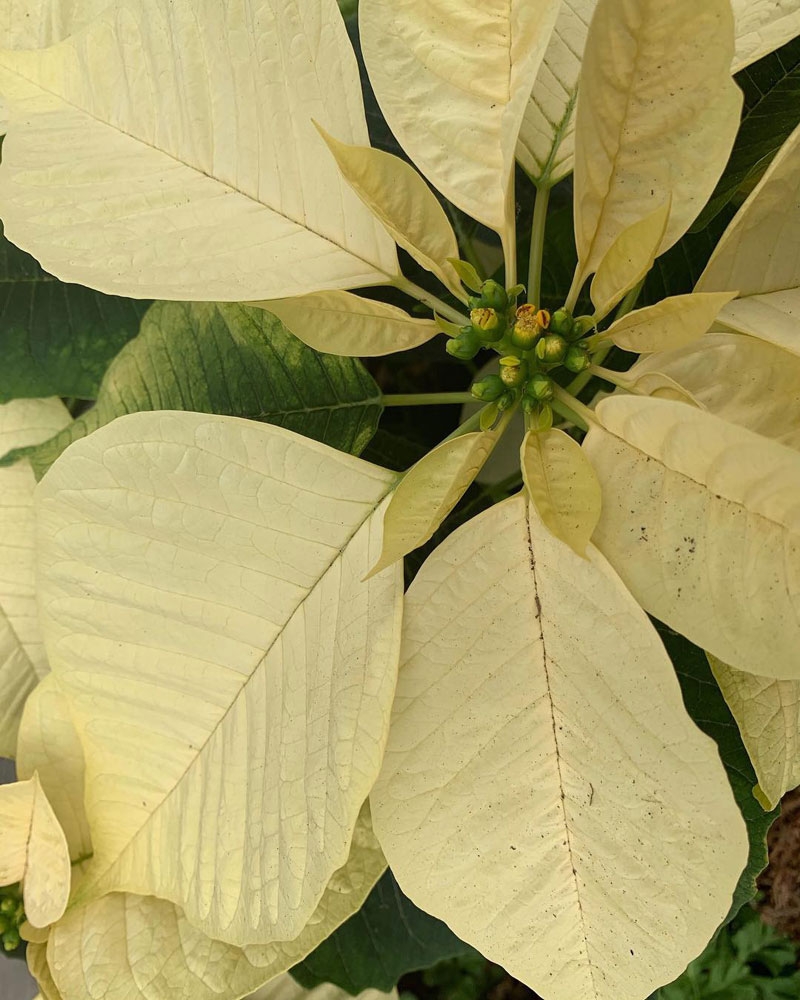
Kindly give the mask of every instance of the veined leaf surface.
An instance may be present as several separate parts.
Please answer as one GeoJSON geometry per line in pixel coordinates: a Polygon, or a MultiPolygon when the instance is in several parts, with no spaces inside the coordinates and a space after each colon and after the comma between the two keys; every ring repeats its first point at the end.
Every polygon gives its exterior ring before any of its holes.
{"type": "Polygon", "coordinates": [[[602,485],[603,510],[593,541],[615,567],[635,597],[650,613],[733,667],[776,679],[800,679],[800,614],[800,453],[694,407],[668,400],[629,396],[604,399],[595,410],[600,425],[592,426],[584,444],[602,485]]]}
{"type": "Polygon", "coordinates": [[[85,766],[83,750],[69,712],[69,704],[59,688],[57,679],[51,672],[37,686],[26,701],[19,730],[16,767],[19,779],[28,779],[36,773],[67,840],[70,859],[74,862],[87,859],[92,853],[91,835],[83,803],[85,774],[85,766]]]}
{"type": "Polygon", "coordinates": [[[342,179],[311,119],[348,143],[368,144],[357,64],[335,0],[229,0],[124,0],[105,11],[87,30],[50,49],[37,52],[3,52],[0,56],[0,92],[10,105],[11,123],[2,154],[0,211],[9,239],[34,255],[50,274],[108,292],[142,298],[231,301],[253,300],[383,282],[398,270],[394,242],[342,179]]]}
{"type": "Polygon", "coordinates": [[[758,778],[758,798],[765,800],[768,810],[776,807],[785,793],[800,784],[800,682],[775,680],[731,667],[714,657],[709,656],[710,666],[739,728],[745,746],[758,778]]]}
{"type": "Polygon", "coordinates": [[[638,361],[627,373],[633,378],[659,372],[673,379],[709,411],[726,420],[800,450],[800,423],[797,418],[800,408],[800,357],[761,339],[716,329],[685,347],[651,355],[638,361]]]}
{"type": "Polygon", "coordinates": [[[110,0],[3,0],[0,4],[0,34],[4,47],[19,49],[34,49],[53,45],[84,27],[110,5],[110,0]]]}
{"type": "Polygon", "coordinates": [[[738,127],[742,98],[729,73],[734,43],[734,26],[729,0],[709,0],[700,5],[690,0],[627,0],[599,0],[591,25],[581,71],[581,85],[576,116],[575,229],[579,260],[576,284],[594,272],[619,234],[671,198],[670,218],[658,252],[664,252],[681,237],[707,200],[725,166],[738,127]]]}
{"type": "MultiPolygon", "coordinates": [[[[39,627],[34,584],[34,544],[33,499],[35,479],[29,463],[23,462],[14,467],[0,469],[0,756],[15,757],[18,724],[25,700],[48,668],[39,627]]],[[[0,449],[4,453],[12,448],[36,444],[60,430],[71,418],[59,399],[41,400],[17,400],[0,406],[0,449]]]]}
{"type": "Polygon", "coordinates": [[[747,837],[713,742],[699,732],[686,714],[672,666],[653,628],[605,560],[591,546],[583,560],[550,535],[524,497],[516,497],[490,509],[449,536],[426,562],[408,591],[401,671],[384,767],[371,797],[376,833],[401,887],[419,906],[446,921],[457,934],[550,1000],[640,1000],[682,971],[723,919],[747,854],[747,837]]]}
{"type": "Polygon", "coordinates": [[[513,188],[514,157],[521,119],[558,12],[558,0],[406,0],[362,0],[359,11],[361,40],[370,80],[389,126],[418,168],[448,199],[472,217],[500,233],[507,251],[514,248],[514,205],[508,200],[513,188]]]}
{"type": "Polygon", "coordinates": [[[3,832],[3,845],[0,857],[0,885],[4,886],[22,882],[23,898],[26,918],[31,925],[38,928],[46,927],[61,917],[66,908],[70,887],[70,860],[65,836],[35,773],[31,779],[0,786],[0,826],[3,832]]]}
{"type": "Polygon", "coordinates": [[[182,409],[245,417],[285,427],[345,451],[360,452],[375,433],[382,409],[380,390],[358,360],[318,354],[289,333],[275,317],[259,309],[231,303],[184,303],[155,302],[146,315],[139,335],[118,354],[103,377],[96,405],[42,444],[5,454],[6,463],[27,457],[39,479],[68,445],[122,415],[145,410],[182,409]]]}
{"type": "Polygon", "coordinates": [[[161,412],[126,416],[72,445],[38,487],[39,590],[48,657],[69,705],[87,759],[86,804],[95,853],[78,891],[78,903],[115,889],[169,899],[204,933],[240,946],[292,940],[305,928],[333,872],[346,862],[355,819],[380,767],[396,673],[402,588],[399,566],[362,583],[380,551],[380,505],[395,475],[282,429],[237,419],[182,412],[161,412]]]}
{"type": "Polygon", "coordinates": [[[441,332],[433,320],[413,318],[401,309],[378,300],[364,298],[345,291],[327,291],[301,296],[253,303],[277,316],[290,332],[317,351],[351,357],[379,356],[409,349],[426,342],[441,332]]]}
{"type": "Polygon", "coordinates": [[[629,313],[613,323],[603,334],[616,345],[626,350],[641,354],[664,351],[682,347],[698,339],[709,330],[719,312],[736,294],[731,292],[716,293],[694,293],[670,297],[657,303],[629,313]]]}
{"type": "Polygon", "coordinates": [[[367,808],[356,825],[353,843],[346,864],[332,877],[310,921],[293,940],[240,948],[209,938],[189,922],[179,908],[163,899],[115,892],[80,908],[73,909],[52,929],[47,946],[48,963],[63,1000],[233,1000],[255,990],[306,956],[359,907],[385,868],[385,861],[372,832],[367,808]]]}
{"type": "MultiPolygon", "coordinates": [[[[523,118],[517,150],[517,159],[534,179],[555,183],[572,171],[574,158],[574,114],[582,58],[590,22],[597,0],[564,0],[558,19],[523,118]]],[[[787,42],[800,33],[800,0],[732,0],[736,28],[736,49],[731,69],[736,72],[787,42]]]]}

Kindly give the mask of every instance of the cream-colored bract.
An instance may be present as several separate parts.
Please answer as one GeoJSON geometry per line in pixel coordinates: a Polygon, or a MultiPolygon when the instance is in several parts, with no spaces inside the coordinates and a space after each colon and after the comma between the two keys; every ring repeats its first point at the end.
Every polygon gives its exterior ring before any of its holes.
{"type": "Polygon", "coordinates": [[[403,476],[393,493],[384,513],[383,528],[383,544],[380,557],[370,572],[370,576],[384,569],[430,539],[476,477],[491,453],[500,436],[495,430],[464,434],[441,443],[418,462],[403,476]]]}
{"type": "Polygon", "coordinates": [[[800,276],[798,276],[798,285],[787,289],[736,299],[723,309],[719,317],[720,324],[738,332],[750,335],[800,357],[800,276]]]}
{"type": "Polygon", "coordinates": [[[758,779],[757,796],[768,809],[776,808],[784,794],[800,784],[800,682],[774,680],[730,667],[714,657],[709,656],[710,666],[735,719],[758,779]]]}
{"type": "Polygon", "coordinates": [[[627,373],[633,378],[655,377],[657,372],[673,379],[693,396],[700,405],[722,418],[800,450],[800,357],[755,337],[716,329],[686,347],[651,355],[638,361],[627,373]]]}
{"type": "Polygon", "coordinates": [[[697,408],[668,400],[627,396],[603,400],[595,411],[600,424],[590,428],[584,445],[600,480],[603,493],[603,511],[593,539],[646,610],[733,667],[776,679],[800,679],[800,462],[800,453],[697,408]]]}
{"type": "Polygon", "coordinates": [[[361,0],[359,14],[362,46],[370,79],[389,126],[418,168],[451,202],[501,235],[506,255],[507,283],[512,284],[515,225],[513,178],[515,147],[524,110],[556,18],[561,0],[411,0],[361,0]]]}
{"type": "Polygon", "coordinates": [[[724,918],[747,853],[747,835],[713,742],[697,730],[685,710],[673,668],[653,628],[608,564],[591,546],[582,560],[551,535],[522,496],[495,506],[452,534],[425,563],[409,590],[401,670],[384,768],[371,798],[376,832],[401,887],[421,907],[446,921],[456,933],[549,1000],[640,1000],[679,974],[724,918]]]}
{"type": "Polygon", "coordinates": [[[558,538],[573,549],[578,556],[585,557],[587,545],[599,519],[602,503],[600,485],[585,452],[575,440],[561,430],[553,429],[539,433],[531,431],[526,434],[520,453],[522,473],[529,496],[546,527],[558,538]]]}
{"type": "Polygon", "coordinates": [[[0,850],[0,885],[7,886],[21,881],[26,919],[31,925],[38,928],[45,927],[59,919],[65,911],[70,889],[70,860],[65,836],[41,786],[38,777],[35,773],[31,779],[0,786],[0,828],[3,834],[0,850]]]}
{"type": "MultiPolygon", "coordinates": [[[[251,995],[247,1000],[347,1000],[351,996],[340,988],[330,983],[323,983],[311,990],[306,990],[295,981],[288,973],[277,978],[251,995]]],[[[375,989],[368,989],[357,995],[357,1000],[397,1000],[398,995],[396,987],[387,994],[375,989]]]]}
{"type": "Polygon", "coordinates": [[[597,268],[610,246],[627,227],[646,216],[671,197],[670,219],[659,248],[660,253],[676,243],[705,204],[723,170],[737,132],[742,96],[729,74],[734,42],[734,25],[729,0],[707,0],[700,5],[693,0],[643,0],[634,4],[620,4],[619,0],[599,0],[590,28],[581,71],[581,84],[576,115],[575,228],[579,260],[574,289],[597,268]]]}
{"type": "Polygon", "coordinates": [[[614,373],[614,384],[631,393],[684,402],[704,408],[702,404],[686,389],[673,378],[663,373],[655,366],[655,370],[638,371],[636,365],[627,372],[614,373]]]}
{"type": "Polygon", "coordinates": [[[0,212],[8,238],[33,254],[46,269],[61,279],[132,297],[230,301],[253,300],[382,282],[398,271],[394,243],[344,181],[313,125],[312,118],[346,142],[368,143],[357,65],[335,0],[229,0],[120,0],[83,32],[41,53],[0,53],[0,93],[11,106],[11,120],[0,170],[0,212]]]}
{"type": "Polygon", "coordinates": [[[381,550],[380,503],[396,479],[393,474],[283,429],[236,418],[166,411],[124,416],[68,448],[37,488],[40,612],[50,664],[66,697],[87,759],[86,802],[95,855],[78,890],[79,903],[114,889],[170,899],[204,934],[240,945],[290,940],[303,930],[333,872],[345,863],[356,818],[380,767],[396,675],[402,592],[400,565],[362,583],[381,550]]]}
{"type": "Polygon", "coordinates": [[[401,309],[378,300],[364,298],[346,291],[326,291],[295,297],[252,303],[276,315],[291,333],[317,351],[347,356],[379,356],[413,348],[442,332],[433,321],[413,318],[401,309]]]}
{"type": "MultiPolygon", "coordinates": [[[[0,756],[15,757],[19,720],[26,697],[48,670],[38,622],[34,589],[34,544],[33,499],[35,478],[28,462],[23,461],[11,467],[0,469],[0,756]]],[[[0,456],[15,448],[39,443],[56,433],[70,422],[70,414],[58,398],[41,400],[19,399],[0,406],[0,456]]]]}
{"type": "Polygon", "coordinates": [[[4,48],[25,49],[43,48],[58,42],[83,28],[112,4],[115,0],[1,0],[0,5],[0,39],[4,48]]]}
{"type": "Polygon", "coordinates": [[[598,320],[606,316],[617,302],[645,276],[652,266],[659,249],[669,219],[671,202],[668,198],[664,203],[642,219],[635,222],[619,234],[601,260],[591,284],[591,296],[595,309],[595,315],[598,320]]]}
{"type": "Polygon", "coordinates": [[[640,354],[646,354],[680,348],[698,339],[709,330],[721,309],[735,297],[735,292],[693,293],[666,298],[654,304],[629,313],[613,323],[602,335],[623,349],[640,354]]]}
{"type": "Polygon", "coordinates": [[[210,939],[189,923],[180,909],[165,900],[115,892],[78,909],[71,909],[51,931],[47,947],[48,966],[63,1000],[237,1000],[302,960],[347,918],[357,911],[386,866],[374,836],[366,807],[357,823],[347,864],[333,875],[311,919],[294,940],[241,948],[210,939]]]}
{"type": "MultiPolygon", "coordinates": [[[[523,118],[517,150],[517,159],[536,182],[553,184],[572,171],[574,156],[574,113],[582,58],[590,22],[597,0],[563,0],[558,19],[523,118]]],[[[732,0],[736,29],[736,49],[731,69],[734,73],[800,34],[800,0],[732,0]]]]}
{"type": "Polygon", "coordinates": [[[36,773],[66,837],[70,857],[73,861],[86,860],[92,853],[91,837],[83,803],[85,770],[83,750],[71,718],[68,704],[58,685],[58,679],[50,673],[34,690],[26,701],[19,730],[16,765],[18,777],[22,779],[31,777],[36,773]]]}
{"type": "Polygon", "coordinates": [[[344,177],[397,243],[421,265],[436,275],[457,297],[464,298],[463,287],[448,259],[460,257],[455,234],[444,210],[436,197],[417,171],[401,158],[384,151],[365,146],[348,145],[320,130],[344,177]]]}
{"type": "MultiPolygon", "coordinates": [[[[721,238],[696,286],[696,290],[709,291],[736,289],[742,297],[800,288],[800,127],[798,127],[780,149],[762,178],[721,238]]],[[[733,314],[735,304],[726,311],[733,314]]]]}

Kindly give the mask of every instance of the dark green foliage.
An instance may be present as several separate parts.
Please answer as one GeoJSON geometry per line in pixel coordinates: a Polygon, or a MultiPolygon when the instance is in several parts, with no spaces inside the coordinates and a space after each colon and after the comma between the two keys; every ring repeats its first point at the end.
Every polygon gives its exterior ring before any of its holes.
{"type": "Polygon", "coordinates": [[[371,987],[387,991],[392,988],[403,974],[426,967],[445,958],[468,954],[480,964],[486,964],[477,952],[454,935],[444,923],[418,909],[401,891],[391,872],[387,871],[372,891],[360,911],[348,920],[301,963],[291,970],[293,977],[303,986],[311,988],[323,982],[334,983],[353,995],[371,987]]]}
{"type": "Polygon", "coordinates": [[[63,283],[44,272],[35,260],[5,239],[0,225],[0,404],[16,398],[58,395],[86,399],[96,398],[101,379],[110,361],[138,331],[141,318],[149,306],[148,302],[104,295],[78,285],[63,283]]]}
{"type": "Polygon", "coordinates": [[[178,409],[238,416],[277,424],[345,451],[360,453],[376,430],[382,409],[380,390],[358,360],[317,353],[290,334],[274,316],[260,309],[233,304],[156,302],[145,316],[139,336],[127,345],[114,360],[103,379],[96,405],[56,436],[41,445],[11,453],[4,462],[27,456],[40,477],[70,443],[121,415],[143,410],[178,409]]]}

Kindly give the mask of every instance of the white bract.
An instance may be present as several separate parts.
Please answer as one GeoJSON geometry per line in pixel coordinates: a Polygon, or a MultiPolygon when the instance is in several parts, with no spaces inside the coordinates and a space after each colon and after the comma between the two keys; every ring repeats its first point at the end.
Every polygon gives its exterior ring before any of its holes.
{"type": "MultiPolygon", "coordinates": [[[[4,848],[0,868],[30,896],[29,925],[31,967],[49,1000],[235,1000],[295,965],[359,907],[388,861],[407,895],[549,1000],[641,1000],[678,975],[724,921],[748,855],[748,837],[715,746],[692,722],[648,611],[709,651],[770,805],[796,780],[800,574],[800,439],[791,414],[800,399],[800,132],[789,140],[724,236],[696,291],[632,311],[636,290],[658,256],[683,237],[720,179],[737,131],[742,97],[730,74],[800,31],[800,4],[683,0],[360,0],[360,32],[367,69],[385,118],[414,164],[370,147],[355,57],[334,0],[118,0],[80,26],[61,3],[63,43],[27,52],[25,32],[0,54],[0,90],[10,114],[0,170],[0,213],[9,236],[59,278],[134,297],[255,302],[316,350],[349,355],[391,355],[446,332],[448,352],[469,360],[485,345],[501,354],[499,369],[476,380],[481,412],[401,477],[280,428],[216,415],[161,411],[124,416],[71,445],[44,477],[35,499],[38,616],[32,613],[33,479],[25,466],[0,471],[19,480],[20,502],[0,520],[0,579],[22,589],[0,593],[0,683],[9,700],[0,731],[7,753],[19,727],[15,817],[42,783],[73,882],[54,861],[4,848]],[[467,522],[430,555],[406,597],[401,648],[402,556],[428,541],[461,499],[518,411],[527,423],[520,459],[522,493],[467,522]],[[577,269],[563,309],[551,316],[537,302],[548,190],[573,164],[577,269]],[[460,255],[457,231],[429,182],[451,203],[500,235],[506,284],[485,280],[460,255]],[[528,302],[517,305],[515,155],[537,185],[528,302]],[[352,289],[384,284],[416,297],[436,314],[426,319],[352,289]],[[576,395],[594,373],[629,393],[589,409],[576,395]],[[401,274],[397,246],[440,283],[448,303],[401,274]],[[611,344],[646,355],[626,374],[600,367],[611,344]],[[571,316],[591,276],[592,316],[571,316]],[[28,562],[17,568],[4,548],[16,533],[28,562]]],[[[65,423],[58,403],[14,404],[0,410],[18,447],[65,423]]]]}

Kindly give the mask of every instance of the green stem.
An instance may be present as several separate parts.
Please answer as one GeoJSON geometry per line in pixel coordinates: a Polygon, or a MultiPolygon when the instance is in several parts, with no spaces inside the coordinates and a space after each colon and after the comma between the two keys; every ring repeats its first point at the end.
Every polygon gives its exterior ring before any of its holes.
{"type": "Polygon", "coordinates": [[[529,261],[527,296],[529,302],[539,306],[541,293],[541,279],[545,232],[550,191],[550,186],[537,187],[534,208],[531,233],[531,241],[529,261]]]}
{"type": "MultiPolygon", "coordinates": [[[[479,430],[481,414],[484,407],[481,408],[449,434],[441,443],[447,442],[464,434],[479,430]]],[[[477,401],[472,397],[473,403],[477,401]]]]}
{"type": "Polygon", "coordinates": [[[554,398],[551,402],[553,409],[585,431],[595,422],[594,413],[566,390],[558,386],[554,386],[554,398]]]}
{"type": "MultiPolygon", "coordinates": [[[[643,279],[630,290],[623,299],[618,308],[614,318],[615,322],[633,310],[644,283],[643,279]]],[[[580,374],[567,385],[566,391],[576,396],[580,393],[594,374],[590,368],[580,374]]],[[[592,367],[600,366],[614,345],[610,340],[605,342],[592,355],[592,367]]]]}
{"type": "Polygon", "coordinates": [[[393,283],[395,287],[414,298],[445,318],[461,326],[468,325],[470,321],[467,316],[450,306],[435,295],[429,292],[403,276],[398,276],[393,283]]]}
{"type": "Polygon", "coordinates": [[[444,405],[461,404],[469,402],[476,402],[475,397],[469,392],[441,392],[435,393],[388,394],[382,396],[382,404],[387,407],[398,406],[444,405]]]}
{"type": "Polygon", "coordinates": [[[624,381],[623,373],[604,368],[598,365],[593,364],[589,369],[592,374],[620,388],[626,388],[627,383],[624,381]]]}

